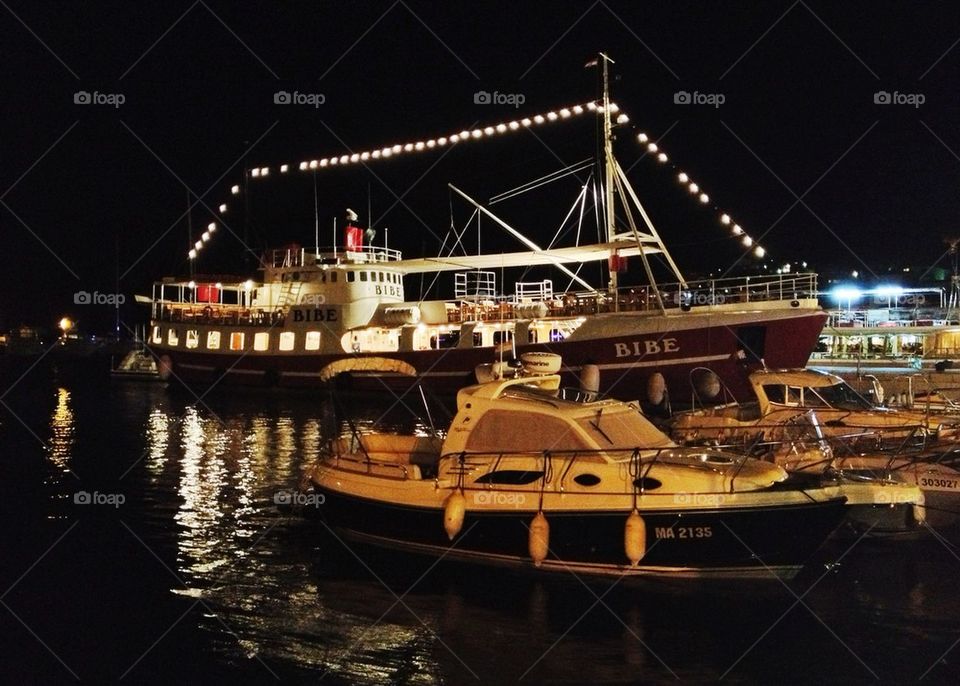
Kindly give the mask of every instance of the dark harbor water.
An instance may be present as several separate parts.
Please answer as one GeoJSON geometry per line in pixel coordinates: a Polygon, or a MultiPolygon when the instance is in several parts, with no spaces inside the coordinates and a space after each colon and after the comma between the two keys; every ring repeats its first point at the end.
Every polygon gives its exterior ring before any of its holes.
{"type": "MultiPolygon", "coordinates": [[[[320,394],[291,394],[215,389],[198,401],[189,391],[135,383],[111,383],[93,371],[64,373],[43,364],[31,370],[6,360],[0,374],[0,423],[0,483],[3,520],[0,562],[0,674],[4,683],[216,683],[447,684],[606,684],[691,682],[776,683],[960,683],[960,557],[957,533],[946,533],[946,541],[832,543],[801,577],[791,582],[585,584],[574,576],[545,579],[347,547],[318,524],[278,511],[274,494],[298,486],[300,471],[339,422],[328,399],[320,394]],[[100,503],[76,503],[78,491],[100,503]],[[843,556],[839,564],[827,567],[822,561],[843,556]]],[[[369,423],[394,405],[392,398],[368,395],[343,399],[352,414],[369,423]]],[[[383,424],[409,426],[415,421],[402,403],[389,410],[383,424]]],[[[407,396],[404,403],[419,409],[419,397],[407,396]]]]}

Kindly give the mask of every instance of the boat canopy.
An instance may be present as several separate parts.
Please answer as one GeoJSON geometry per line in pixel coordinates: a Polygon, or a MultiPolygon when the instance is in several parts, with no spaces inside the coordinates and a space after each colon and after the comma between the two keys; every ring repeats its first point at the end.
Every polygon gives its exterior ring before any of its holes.
{"type": "Polygon", "coordinates": [[[751,383],[762,385],[781,385],[797,387],[809,387],[818,388],[832,386],[845,383],[840,377],[833,374],[815,370],[799,369],[795,370],[759,370],[750,374],[751,383]]]}

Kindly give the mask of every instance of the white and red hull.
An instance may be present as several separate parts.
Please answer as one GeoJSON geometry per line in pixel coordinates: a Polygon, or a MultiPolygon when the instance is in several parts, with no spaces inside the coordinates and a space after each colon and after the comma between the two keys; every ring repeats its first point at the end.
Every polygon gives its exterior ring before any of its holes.
{"type": "MultiPolygon", "coordinates": [[[[823,327],[826,315],[818,309],[790,307],[783,303],[765,303],[756,310],[717,309],[660,315],[641,313],[615,313],[591,315],[574,334],[562,342],[516,345],[516,353],[543,351],[562,355],[567,384],[578,385],[582,367],[595,364],[600,372],[600,393],[628,399],[644,397],[651,374],[662,373],[672,400],[683,404],[691,395],[690,371],[705,367],[716,373],[734,395],[745,399],[749,393],[748,374],[765,363],[769,367],[804,367],[823,327]]],[[[494,347],[475,347],[360,353],[240,351],[215,352],[156,344],[150,347],[159,358],[169,358],[171,376],[186,383],[208,383],[219,379],[222,383],[290,387],[317,387],[330,381],[329,365],[342,360],[358,362],[368,359],[399,361],[406,373],[381,369],[357,370],[337,378],[356,387],[376,389],[406,387],[416,380],[437,391],[453,391],[474,382],[476,366],[494,361],[501,355],[494,347]]],[[[245,331],[277,331],[277,327],[249,327],[245,331]]]]}

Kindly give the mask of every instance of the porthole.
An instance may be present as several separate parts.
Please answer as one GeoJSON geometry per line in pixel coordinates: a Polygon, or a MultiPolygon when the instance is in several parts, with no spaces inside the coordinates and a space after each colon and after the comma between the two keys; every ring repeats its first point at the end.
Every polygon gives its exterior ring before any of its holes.
{"type": "Polygon", "coordinates": [[[655,490],[661,487],[662,483],[656,479],[648,477],[639,477],[633,481],[633,485],[638,489],[645,491],[655,490]]]}
{"type": "Polygon", "coordinates": [[[598,485],[601,480],[599,476],[589,473],[582,473],[573,477],[573,481],[581,486],[588,487],[592,487],[598,485]]]}
{"type": "Polygon", "coordinates": [[[476,479],[475,483],[482,484],[524,485],[532,483],[542,478],[544,473],[540,471],[506,470],[502,470],[482,475],[476,479]]]}

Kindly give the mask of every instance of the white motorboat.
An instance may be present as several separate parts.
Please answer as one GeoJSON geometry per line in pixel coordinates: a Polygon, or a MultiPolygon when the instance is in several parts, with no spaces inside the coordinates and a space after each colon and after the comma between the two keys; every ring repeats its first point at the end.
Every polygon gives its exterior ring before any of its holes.
{"type": "MultiPolygon", "coordinates": [[[[782,467],[739,454],[704,448],[681,448],[648,422],[633,403],[610,400],[586,402],[565,399],[558,374],[499,378],[459,391],[457,412],[444,439],[428,436],[354,435],[332,441],[327,454],[306,472],[304,487],[312,489],[318,517],[350,540],[439,557],[506,566],[535,566],[547,571],[602,575],[735,576],[793,576],[843,519],[847,497],[838,486],[794,488],[782,467]]],[[[527,369],[554,372],[560,363],[542,355],[526,356],[527,369]]],[[[857,497],[882,501],[876,488],[857,497]]]]}

